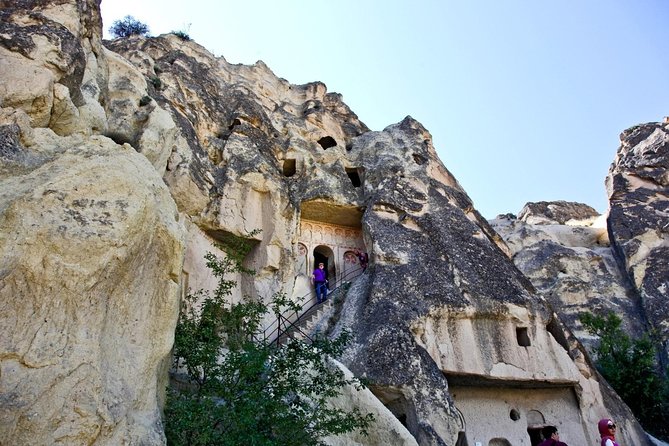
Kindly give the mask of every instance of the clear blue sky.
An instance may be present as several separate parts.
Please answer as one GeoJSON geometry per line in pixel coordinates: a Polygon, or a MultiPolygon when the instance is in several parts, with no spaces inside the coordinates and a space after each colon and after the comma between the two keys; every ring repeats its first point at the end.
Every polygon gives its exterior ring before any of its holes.
{"type": "Polygon", "coordinates": [[[641,122],[660,121],[669,114],[669,2],[665,0],[573,0],[569,1],[493,0],[484,1],[308,0],[102,0],[102,8],[105,32],[115,20],[129,14],[149,25],[152,36],[178,29],[187,31],[194,40],[231,63],[251,64],[261,59],[278,75],[297,85],[318,80],[327,84],[328,91],[341,93],[352,110],[373,130],[380,130],[410,115],[421,122],[431,133],[440,157],[487,219],[506,212],[517,213],[527,201],[569,200],[587,203],[603,213],[608,208],[604,180],[618,148],[620,131],[641,122]]]}

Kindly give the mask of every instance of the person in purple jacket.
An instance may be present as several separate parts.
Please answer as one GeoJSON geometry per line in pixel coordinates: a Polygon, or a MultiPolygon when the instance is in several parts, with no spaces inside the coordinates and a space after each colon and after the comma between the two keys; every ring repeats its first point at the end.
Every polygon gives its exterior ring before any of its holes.
{"type": "Polygon", "coordinates": [[[323,302],[327,299],[327,286],[328,282],[327,277],[327,273],[324,268],[324,263],[319,263],[317,268],[313,271],[311,280],[315,287],[316,297],[318,305],[323,302]]]}
{"type": "Polygon", "coordinates": [[[615,442],[616,424],[610,419],[601,419],[598,424],[599,432],[601,436],[601,446],[619,446],[619,444],[615,442]]]}
{"type": "Polygon", "coordinates": [[[542,433],[545,440],[538,446],[568,446],[559,440],[559,434],[557,428],[553,426],[546,426],[542,429],[542,433]]]}

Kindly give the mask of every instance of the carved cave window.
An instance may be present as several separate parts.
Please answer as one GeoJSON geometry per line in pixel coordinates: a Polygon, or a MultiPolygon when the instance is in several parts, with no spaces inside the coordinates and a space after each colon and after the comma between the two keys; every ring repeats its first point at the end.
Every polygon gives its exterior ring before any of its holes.
{"type": "Polygon", "coordinates": [[[361,186],[361,180],[357,168],[345,168],[346,172],[354,187],[356,187],[356,188],[361,186]]]}
{"type": "Polygon", "coordinates": [[[528,331],[527,327],[517,327],[516,329],[516,333],[517,341],[519,346],[527,347],[531,346],[530,337],[529,339],[528,331]]]}
{"type": "Polygon", "coordinates": [[[287,177],[291,177],[295,175],[296,171],[296,160],[294,159],[285,159],[283,163],[283,175],[287,177]]]}
{"type": "Polygon", "coordinates": [[[568,341],[565,335],[556,319],[552,319],[546,326],[547,330],[551,335],[565,351],[569,352],[569,348],[568,341]]]}
{"type": "Polygon", "coordinates": [[[413,158],[416,164],[420,165],[424,164],[427,160],[424,156],[417,154],[413,153],[413,158]]]}
{"type": "Polygon", "coordinates": [[[336,140],[330,136],[326,136],[319,139],[318,142],[325,151],[329,148],[336,146],[337,144],[336,140]]]}

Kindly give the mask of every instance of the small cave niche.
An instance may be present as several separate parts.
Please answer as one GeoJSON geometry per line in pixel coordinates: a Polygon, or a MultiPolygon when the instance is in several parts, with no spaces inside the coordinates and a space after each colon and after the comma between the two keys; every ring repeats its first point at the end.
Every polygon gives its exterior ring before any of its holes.
{"type": "Polygon", "coordinates": [[[552,318],[548,324],[546,325],[546,329],[561,347],[567,352],[569,352],[569,344],[564,332],[555,318],[552,318]]]}
{"type": "Polygon", "coordinates": [[[509,415],[510,419],[514,421],[518,421],[520,418],[520,414],[518,410],[514,408],[510,411],[509,415]]]}
{"type": "Polygon", "coordinates": [[[346,173],[354,187],[358,188],[362,184],[358,168],[345,168],[346,173]]]}
{"type": "Polygon", "coordinates": [[[115,131],[111,130],[113,131],[108,131],[103,133],[103,135],[113,140],[117,145],[122,145],[126,143],[132,146],[137,150],[135,147],[134,138],[129,136],[125,133],[119,131],[115,131]]]}
{"type": "Polygon", "coordinates": [[[414,153],[412,156],[416,164],[421,165],[423,165],[427,160],[425,157],[419,154],[414,153]]]}
{"type": "Polygon", "coordinates": [[[531,346],[531,342],[528,334],[528,330],[527,327],[516,327],[516,334],[517,342],[519,346],[527,347],[531,346]]]}
{"type": "Polygon", "coordinates": [[[359,230],[362,226],[362,216],[364,212],[364,207],[338,204],[334,202],[321,199],[308,200],[301,203],[301,219],[328,224],[342,226],[359,230]]]}
{"type": "Polygon", "coordinates": [[[236,117],[228,127],[228,130],[233,130],[234,127],[241,125],[241,123],[240,119],[237,118],[236,117]]]}
{"type": "Polygon", "coordinates": [[[330,136],[326,136],[321,138],[317,141],[320,146],[325,150],[329,148],[337,146],[337,143],[335,139],[330,136]]]}
{"type": "Polygon", "coordinates": [[[381,402],[397,419],[397,420],[411,432],[412,431],[408,417],[408,402],[405,396],[396,389],[388,387],[374,386],[369,386],[372,392],[381,402]]]}
{"type": "Polygon", "coordinates": [[[283,175],[286,177],[291,177],[295,175],[296,171],[296,159],[292,158],[288,158],[283,161],[283,175]]]}

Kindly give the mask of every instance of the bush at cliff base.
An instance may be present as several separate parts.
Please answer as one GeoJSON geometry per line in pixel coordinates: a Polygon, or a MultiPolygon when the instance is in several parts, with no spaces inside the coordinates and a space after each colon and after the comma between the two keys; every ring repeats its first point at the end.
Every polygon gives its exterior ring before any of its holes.
{"type": "Polygon", "coordinates": [[[580,319],[587,330],[601,339],[595,351],[597,358],[596,364],[599,371],[629,407],[645,430],[662,440],[669,441],[669,426],[666,422],[669,418],[669,384],[667,380],[667,371],[658,367],[658,353],[650,337],[646,335],[638,339],[631,339],[621,328],[622,319],[611,312],[605,317],[584,313],[580,319]]]}
{"type": "Polygon", "coordinates": [[[188,378],[179,391],[169,390],[165,414],[166,437],[169,445],[321,445],[324,437],[359,430],[364,434],[374,417],[354,409],[346,411],[329,406],[328,400],[340,394],[344,386],[351,385],[361,388],[359,380],[346,378],[343,372],[332,364],[330,358],[340,355],[350,335],[345,333],[333,341],[322,337],[309,342],[291,340],[280,346],[269,343],[261,334],[261,321],[270,311],[277,315],[287,306],[295,305],[281,295],[276,295],[270,305],[248,299],[232,305],[228,301],[236,282],[225,278],[227,273],[250,272],[242,267],[241,256],[233,252],[221,259],[208,252],[206,256],[208,266],[219,280],[218,287],[213,293],[198,292],[190,294],[183,305],[175,335],[174,361],[176,370],[185,370],[188,378]]]}

